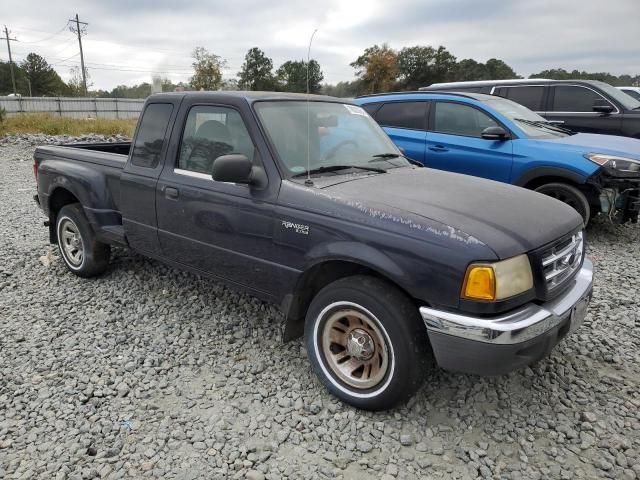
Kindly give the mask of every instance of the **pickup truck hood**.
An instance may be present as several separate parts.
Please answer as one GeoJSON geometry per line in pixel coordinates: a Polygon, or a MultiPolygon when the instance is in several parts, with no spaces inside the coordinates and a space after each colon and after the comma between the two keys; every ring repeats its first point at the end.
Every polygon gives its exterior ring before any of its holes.
{"type": "Polygon", "coordinates": [[[481,242],[494,251],[498,258],[508,258],[543,246],[582,226],[582,219],[572,208],[552,198],[521,188],[506,184],[470,176],[426,168],[399,168],[389,170],[387,174],[336,176],[314,178],[315,187],[322,189],[323,193],[357,203],[362,211],[368,209],[380,216],[387,215],[391,218],[401,216],[404,212],[459,231],[481,242]]]}
{"type": "Polygon", "coordinates": [[[615,155],[640,160],[640,140],[628,137],[597,134],[580,133],[561,138],[538,140],[541,142],[551,144],[556,148],[560,148],[578,153],[583,156],[586,153],[597,153],[615,155]]]}

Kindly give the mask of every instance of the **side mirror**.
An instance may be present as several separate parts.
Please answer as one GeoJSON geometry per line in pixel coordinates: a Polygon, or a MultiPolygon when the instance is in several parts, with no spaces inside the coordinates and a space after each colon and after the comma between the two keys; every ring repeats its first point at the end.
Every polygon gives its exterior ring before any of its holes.
{"type": "Polygon", "coordinates": [[[493,127],[488,127],[484,129],[481,133],[481,137],[486,140],[502,141],[507,139],[508,135],[507,131],[503,128],[498,126],[491,126],[493,127]]]}
{"type": "Polygon", "coordinates": [[[614,108],[610,103],[603,99],[596,99],[591,109],[595,112],[606,114],[610,114],[611,113],[615,110],[614,108]]]}
{"type": "Polygon", "coordinates": [[[252,163],[245,155],[239,154],[230,154],[217,157],[213,162],[212,177],[215,181],[247,184],[251,183],[252,163]]]}

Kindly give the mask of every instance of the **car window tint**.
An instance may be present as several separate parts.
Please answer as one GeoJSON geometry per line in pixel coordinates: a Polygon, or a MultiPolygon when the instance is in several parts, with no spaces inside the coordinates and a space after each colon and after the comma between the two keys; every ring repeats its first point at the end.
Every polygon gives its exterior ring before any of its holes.
{"type": "Polygon", "coordinates": [[[544,91],[544,86],[523,86],[521,87],[504,87],[501,91],[501,96],[520,104],[534,111],[542,111],[542,102],[544,91]]]}
{"type": "Polygon", "coordinates": [[[445,133],[465,136],[480,137],[483,130],[489,127],[499,126],[491,117],[477,109],[470,106],[457,103],[445,102],[436,102],[434,126],[433,130],[440,133],[445,133]]]}
{"type": "Polygon", "coordinates": [[[371,103],[373,104],[369,104],[361,105],[361,106],[369,115],[374,116],[375,112],[377,111],[381,104],[379,103],[371,103]]]}
{"type": "Polygon", "coordinates": [[[638,100],[640,100],[640,92],[634,90],[626,89],[621,89],[623,92],[638,100]]]}
{"type": "Polygon", "coordinates": [[[379,124],[383,126],[424,130],[426,121],[426,114],[427,102],[391,102],[383,105],[378,111],[376,115],[376,119],[379,124]]]}
{"type": "Polygon", "coordinates": [[[136,137],[132,152],[131,162],[134,166],[149,168],[154,168],[158,165],[159,158],[166,140],[166,132],[173,109],[173,105],[161,103],[159,104],[149,104],[144,111],[136,137]]]}
{"type": "Polygon", "coordinates": [[[178,162],[178,168],[195,172],[211,174],[213,162],[217,157],[234,153],[242,154],[253,160],[255,152],[254,146],[240,114],[235,110],[230,108],[210,106],[194,106],[189,112],[183,134],[178,162]]]}
{"type": "Polygon", "coordinates": [[[593,112],[592,108],[596,100],[602,100],[604,97],[588,88],[577,86],[572,86],[556,85],[552,110],[559,112],[593,112]]]}

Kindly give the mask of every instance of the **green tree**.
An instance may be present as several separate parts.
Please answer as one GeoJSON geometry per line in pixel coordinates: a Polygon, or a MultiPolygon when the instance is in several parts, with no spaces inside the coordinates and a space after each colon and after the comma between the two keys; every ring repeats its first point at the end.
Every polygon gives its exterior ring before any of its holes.
{"type": "Polygon", "coordinates": [[[358,95],[364,93],[364,88],[362,80],[356,80],[354,81],[341,81],[334,85],[328,84],[323,84],[321,91],[322,94],[343,98],[350,98],[358,95]]]}
{"type": "Polygon", "coordinates": [[[508,79],[512,79],[521,78],[512,68],[503,61],[495,58],[490,58],[486,63],[487,74],[488,74],[491,80],[508,79]]]}
{"type": "Polygon", "coordinates": [[[398,54],[398,61],[401,86],[406,89],[416,89],[436,83],[455,80],[458,73],[456,58],[445,47],[440,46],[436,49],[430,46],[415,46],[403,48],[398,54]]]}
{"type": "Polygon", "coordinates": [[[30,52],[20,66],[31,85],[31,92],[33,96],[46,96],[61,95],[66,93],[66,85],[57,73],[46,61],[42,56],[30,52]]]}
{"type": "MultiPolygon", "coordinates": [[[[10,66],[9,62],[4,62],[0,61],[0,96],[8,95],[14,93],[11,77],[10,66]]],[[[25,73],[20,66],[14,63],[13,68],[15,77],[17,94],[28,95],[28,86],[25,73]]]]}
{"type": "Polygon", "coordinates": [[[236,78],[232,78],[224,80],[223,81],[221,87],[222,90],[230,91],[234,91],[239,90],[239,86],[238,81],[236,78]]]}
{"type": "Polygon", "coordinates": [[[444,46],[439,46],[434,55],[434,60],[432,69],[434,79],[432,83],[441,82],[446,82],[451,80],[455,74],[455,72],[457,61],[456,57],[449,52],[444,46]]]}
{"type": "Polygon", "coordinates": [[[433,81],[433,75],[432,68],[436,52],[435,49],[429,46],[415,46],[402,48],[398,54],[398,66],[401,84],[404,89],[415,90],[421,87],[430,85],[433,81]]]}
{"type": "Polygon", "coordinates": [[[253,47],[246,53],[244,62],[238,75],[239,78],[238,83],[241,89],[258,91],[263,90],[273,90],[275,85],[275,79],[272,73],[273,65],[271,58],[267,57],[263,51],[256,47],[253,47]]]}
{"type": "MultiPolygon", "coordinates": [[[[307,90],[307,62],[302,60],[298,61],[292,61],[290,60],[281,65],[276,72],[276,77],[279,84],[279,89],[289,92],[305,93],[307,90]]],[[[319,93],[322,88],[321,83],[324,78],[322,71],[319,64],[316,60],[312,59],[309,62],[309,93],[319,93]]]]}
{"type": "Polygon", "coordinates": [[[381,46],[375,45],[366,49],[363,54],[350,64],[356,71],[356,76],[362,80],[367,93],[382,92],[386,92],[390,91],[395,87],[397,78],[399,73],[398,66],[398,56],[396,52],[385,43],[381,46]]]}
{"type": "MultiPolygon", "coordinates": [[[[71,79],[66,83],[66,90],[65,94],[76,97],[81,97],[86,95],[90,92],[85,92],[84,89],[83,80],[80,66],[70,68],[71,79]]],[[[87,86],[87,90],[93,85],[89,72],[85,70],[85,74],[87,86]]]]}
{"type": "Polygon", "coordinates": [[[193,88],[197,90],[215,90],[220,87],[222,80],[222,70],[226,65],[225,60],[221,57],[210,52],[205,47],[196,47],[192,54],[194,61],[192,65],[194,69],[194,74],[191,78],[190,83],[193,88]]]}
{"type": "Polygon", "coordinates": [[[456,63],[454,78],[450,80],[457,81],[491,80],[520,78],[512,68],[503,61],[498,59],[491,59],[484,63],[478,62],[472,59],[464,59],[456,63]]]}
{"type": "Polygon", "coordinates": [[[562,68],[544,70],[536,74],[532,74],[529,78],[544,78],[556,80],[574,80],[578,79],[597,80],[605,82],[615,86],[632,86],[640,84],[640,75],[633,76],[629,75],[625,75],[617,76],[608,72],[589,72],[576,70],[570,71],[570,72],[562,68]]]}
{"type": "Polygon", "coordinates": [[[486,80],[491,79],[486,65],[471,59],[463,59],[457,63],[454,76],[454,81],[463,81],[486,80]]]}

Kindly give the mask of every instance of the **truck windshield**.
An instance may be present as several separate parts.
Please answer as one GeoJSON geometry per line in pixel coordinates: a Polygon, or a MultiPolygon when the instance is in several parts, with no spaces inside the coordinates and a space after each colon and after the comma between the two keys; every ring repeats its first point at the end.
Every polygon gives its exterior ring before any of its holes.
{"type": "Polygon", "coordinates": [[[283,165],[292,177],[310,171],[318,175],[324,174],[364,173],[411,165],[373,119],[359,106],[338,103],[315,101],[296,101],[283,100],[255,102],[255,109],[283,165]]]}
{"type": "Polygon", "coordinates": [[[565,137],[572,134],[570,131],[550,123],[545,119],[532,111],[526,107],[507,99],[496,97],[485,101],[486,104],[491,107],[504,116],[517,123],[519,128],[530,138],[534,139],[555,138],[565,137]]]}

